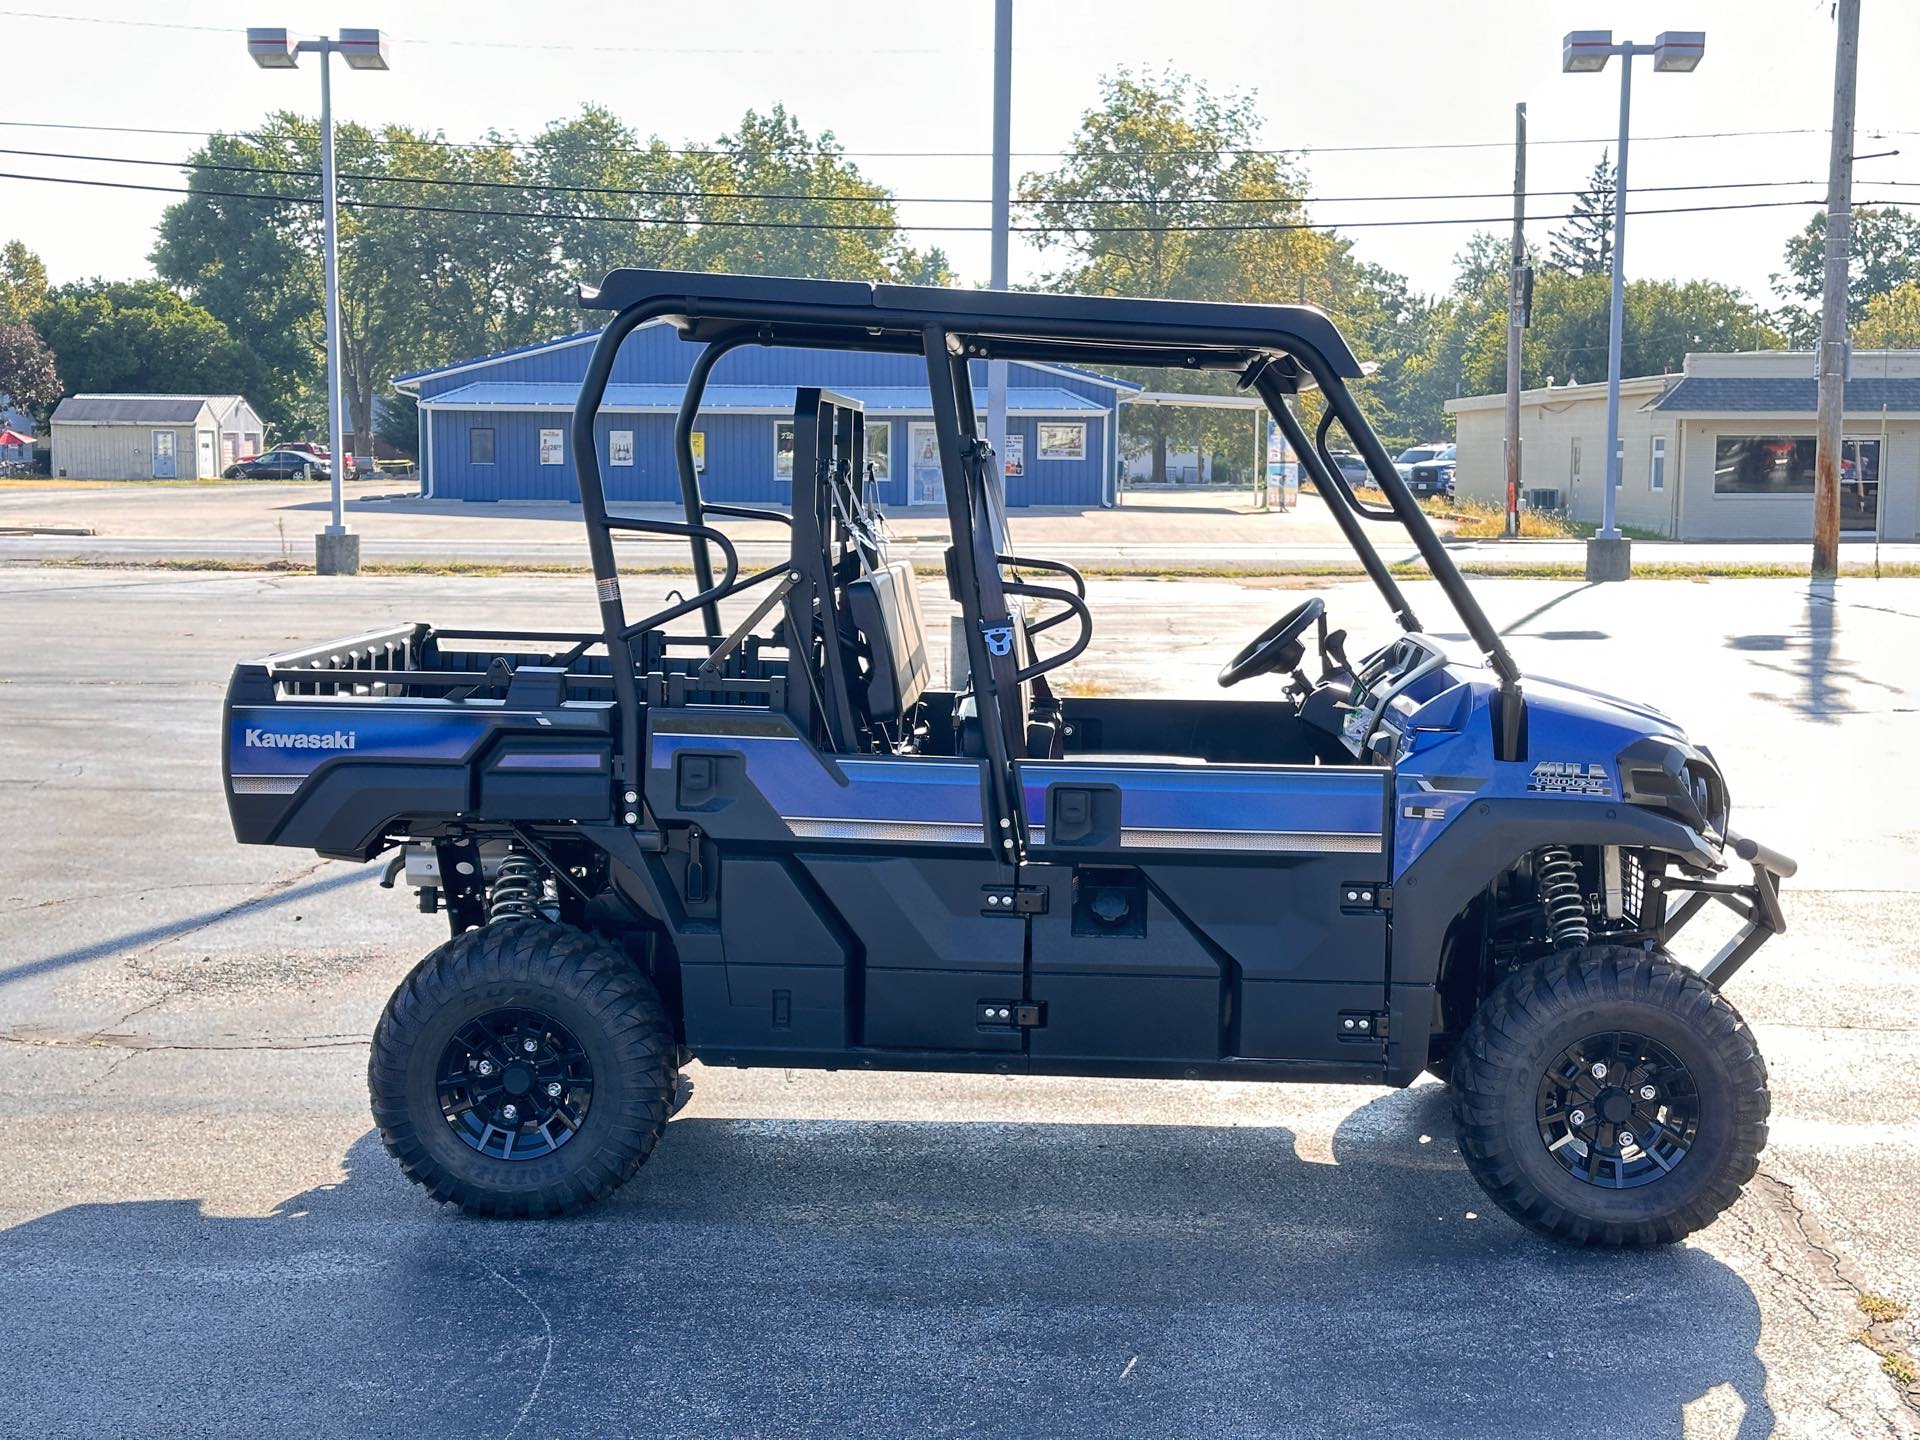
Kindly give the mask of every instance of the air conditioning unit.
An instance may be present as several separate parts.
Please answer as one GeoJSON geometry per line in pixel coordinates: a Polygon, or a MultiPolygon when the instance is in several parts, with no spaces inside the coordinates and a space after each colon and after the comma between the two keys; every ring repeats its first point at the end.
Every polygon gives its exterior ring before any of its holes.
{"type": "Polygon", "coordinates": [[[1562,509],[1561,492],[1556,488],[1529,488],[1524,493],[1524,503],[1527,509],[1547,511],[1556,511],[1562,509]]]}

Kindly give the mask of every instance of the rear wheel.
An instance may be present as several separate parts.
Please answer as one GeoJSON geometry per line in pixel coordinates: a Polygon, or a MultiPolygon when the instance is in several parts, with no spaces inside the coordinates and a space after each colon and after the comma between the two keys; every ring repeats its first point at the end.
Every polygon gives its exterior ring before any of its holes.
{"type": "Polygon", "coordinates": [[[1575,1244],[1641,1246],[1674,1242],[1712,1222],[1756,1172],[1770,1106],[1766,1070],[1749,1029],[1731,1004],[1698,976],[1666,957],[1622,946],[1596,945],[1568,951],[1534,964],[1507,979],[1481,1004],[1453,1056],[1453,1101],[1463,1155],[1478,1182],[1513,1218],[1538,1231],[1575,1244]]]}
{"type": "Polygon", "coordinates": [[[651,983],[613,945],[580,931],[541,920],[493,924],[457,937],[424,958],[391,999],[375,1031],[368,1077],[374,1115],[385,1144],[407,1175],[436,1198],[483,1216],[542,1216],[574,1212],[616,1190],[646,1160],[664,1129],[675,1094],[677,1054],[669,1019],[651,983]]]}

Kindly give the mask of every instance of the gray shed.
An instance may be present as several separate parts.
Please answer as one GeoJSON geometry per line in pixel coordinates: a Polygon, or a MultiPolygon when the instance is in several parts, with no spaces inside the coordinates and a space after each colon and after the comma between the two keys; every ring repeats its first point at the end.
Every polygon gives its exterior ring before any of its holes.
{"type": "Polygon", "coordinates": [[[78,479],[192,479],[217,477],[241,457],[260,453],[263,436],[261,420],[245,398],[237,395],[170,395],[92,394],[71,396],[61,402],[51,417],[52,470],[55,476],[78,479]]]}

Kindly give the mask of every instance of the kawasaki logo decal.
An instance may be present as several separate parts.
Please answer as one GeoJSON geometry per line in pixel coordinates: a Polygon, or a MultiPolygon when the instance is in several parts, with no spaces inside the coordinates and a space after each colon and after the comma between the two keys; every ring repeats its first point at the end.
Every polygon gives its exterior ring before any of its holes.
{"type": "Polygon", "coordinates": [[[297,749],[308,750],[352,750],[356,748],[357,732],[337,730],[320,733],[282,733],[249,728],[244,731],[244,746],[250,748],[297,749]]]}

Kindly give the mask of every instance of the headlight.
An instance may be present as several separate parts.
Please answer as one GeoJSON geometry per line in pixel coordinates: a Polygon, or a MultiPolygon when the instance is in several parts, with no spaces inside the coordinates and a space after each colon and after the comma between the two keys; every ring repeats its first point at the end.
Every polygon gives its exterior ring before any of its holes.
{"type": "Polygon", "coordinates": [[[1725,836],[1729,811],[1729,798],[1725,782],[1708,753],[1674,740],[1649,736],[1626,747],[1617,758],[1623,798],[1626,802],[1667,810],[1699,832],[1718,838],[1725,836]]]}

